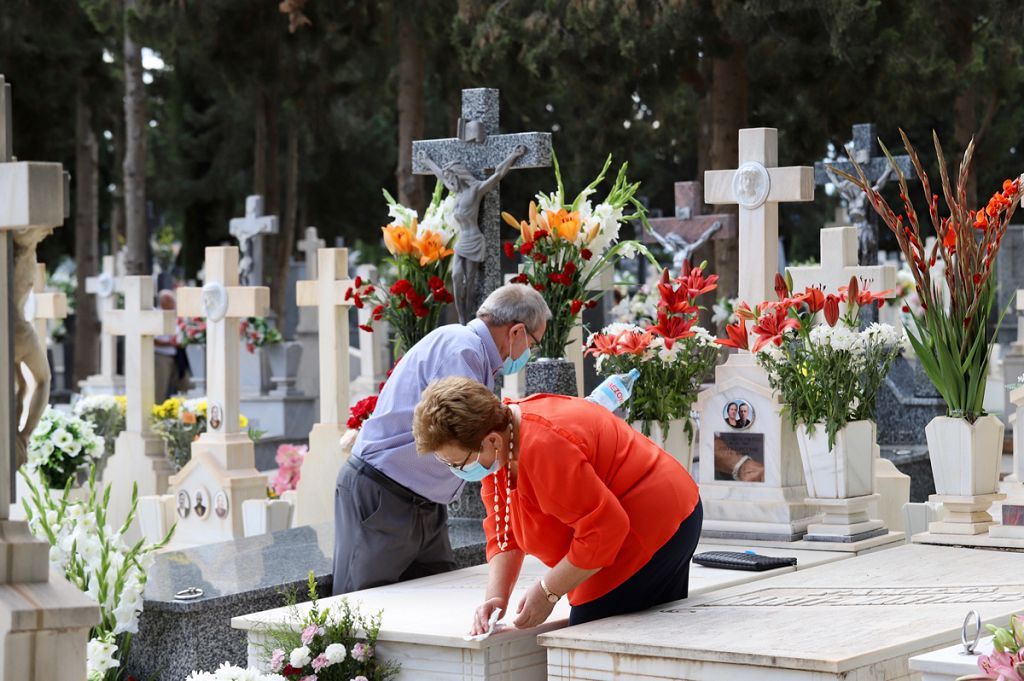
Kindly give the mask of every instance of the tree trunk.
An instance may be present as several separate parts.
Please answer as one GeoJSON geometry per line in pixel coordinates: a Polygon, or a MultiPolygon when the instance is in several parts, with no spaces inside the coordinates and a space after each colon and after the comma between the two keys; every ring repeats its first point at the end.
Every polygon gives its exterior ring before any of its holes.
{"type": "Polygon", "coordinates": [[[125,237],[125,222],[123,177],[118,173],[119,168],[122,172],[125,156],[124,122],[122,116],[115,114],[113,125],[113,164],[112,168],[113,184],[111,207],[109,218],[109,241],[110,253],[116,257],[124,243],[125,237]]]}
{"type": "MultiPolygon", "coordinates": [[[[747,125],[749,81],[746,50],[743,44],[733,41],[727,54],[711,58],[711,77],[708,90],[708,108],[711,118],[708,162],[711,169],[735,168],[738,161],[738,131],[747,125]]],[[[718,295],[734,298],[738,293],[738,239],[720,239],[713,241],[715,254],[715,272],[719,274],[718,295]]],[[[734,206],[717,208],[735,213],[739,209],[734,206]]],[[[755,304],[760,301],[746,301],[755,304]]]]}
{"type": "Polygon", "coordinates": [[[256,94],[254,134],[253,181],[253,193],[266,196],[268,180],[267,157],[267,110],[262,91],[256,94]]]}
{"type": "Polygon", "coordinates": [[[74,223],[77,288],[75,295],[76,327],[73,375],[73,386],[97,371],[99,325],[94,296],[86,292],[85,279],[98,273],[99,242],[98,215],[98,144],[92,122],[92,110],[89,104],[87,79],[80,77],[76,97],[75,215],[74,223]]]}
{"type": "MultiPolygon", "coordinates": [[[[962,72],[967,69],[971,59],[973,48],[973,14],[970,7],[954,5],[952,9],[953,14],[950,26],[949,38],[957,58],[957,75],[960,82],[953,104],[955,149],[944,148],[947,160],[953,159],[957,162],[951,169],[951,174],[955,173],[964,150],[978,131],[976,82],[974,78],[962,76],[962,72]]],[[[973,172],[969,177],[966,189],[967,207],[977,206],[977,173],[973,172]]],[[[980,160],[978,153],[981,149],[976,149],[974,168],[979,167],[980,160]]]]}
{"type": "Polygon", "coordinates": [[[141,53],[141,46],[133,40],[131,27],[139,0],[124,0],[124,27],[125,95],[124,99],[126,144],[123,168],[125,201],[126,253],[125,263],[126,275],[147,274],[148,256],[145,183],[146,161],[146,112],[141,53]]]}
{"type": "Polygon", "coordinates": [[[286,296],[291,257],[294,248],[297,229],[299,193],[300,135],[299,122],[294,120],[286,127],[286,169],[284,210],[281,221],[280,232],[273,240],[274,244],[272,251],[273,265],[271,287],[271,305],[279,321],[279,329],[283,330],[288,303],[286,296]]]}
{"type": "Polygon", "coordinates": [[[424,137],[424,51],[417,29],[409,12],[400,11],[398,18],[398,39],[399,49],[397,106],[398,110],[398,159],[396,171],[396,179],[399,202],[422,213],[426,207],[423,176],[412,175],[412,142],[424,137]]]}

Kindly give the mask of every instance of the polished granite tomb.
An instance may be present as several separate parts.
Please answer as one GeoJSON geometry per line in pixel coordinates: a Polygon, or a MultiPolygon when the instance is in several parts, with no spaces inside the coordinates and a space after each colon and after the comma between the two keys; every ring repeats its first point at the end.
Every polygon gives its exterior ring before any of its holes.
{"type": "MultiPolygon", "coordinates": [[[[149,574],[139,632],[133,639],[126,672],[139,678],[181,679],[194,669],[213,671],[224,661],[244,665],[247,651],[245,633],[231,629],[231,618],[283,606],[285,593],[296,592],[299,601],[305,600],[305,586],[310,571],[314,572],[321,594],[330,594],[332,584],[333,524],[328,523],[160,554],[149,574]],[[191,600],[177,600],[174,595],[189,588],[202,589],[202,596],[191,600]]],[[[454,518],[450,521],[449,532],[457,564],[462,567],[484,562],[480,521],[454,518]]]]}

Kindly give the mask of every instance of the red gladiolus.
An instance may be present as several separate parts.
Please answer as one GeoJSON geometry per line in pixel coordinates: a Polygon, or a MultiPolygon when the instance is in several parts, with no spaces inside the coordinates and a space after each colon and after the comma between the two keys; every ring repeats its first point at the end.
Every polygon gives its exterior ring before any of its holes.
{"type": "Polygon", "coordinates": [[[734,323],[727,325],[725,329],[727,334],[727,339],[716,339],[717,343],[726,347],[730,347],[741,350],[749,350],[749,341],[746,323],[742,319],[734,323]]]}
{"type": "Polygon", "coordinates": [[[826,298],[823,307],[825,320],[831,328],[835,326],[839,319],[839,298],[833,294],[829,294],[826,298]]]}

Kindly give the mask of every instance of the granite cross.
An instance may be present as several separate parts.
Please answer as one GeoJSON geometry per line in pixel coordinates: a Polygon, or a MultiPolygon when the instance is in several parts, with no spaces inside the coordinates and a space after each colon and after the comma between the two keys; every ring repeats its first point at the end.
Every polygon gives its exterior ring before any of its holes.
{"type": "MultiPolygon", "coordinates": [[[[811,286],[819,288],[826,293],[837,294],[840,287],[849,285],[851,277],[857,277],[861,290],[870,290],[876,293],[888,291],[886,298],[895,298],[896,268],[890,265],[858,265],[857,230],[854,226],[823,228],[820,233],[821,264],[817,265],[799,266],[788,267],[788,271],[791,277],[794,291],[799,292],[811,286]]],[[[844,302],[841,307],[844,311],[847,306],[844,302]]]]}
{"type": "MultiPolygon", "coordinates": [[[[459,162],[479,180],[485,179],[487,171],[497,168],[518,146],[526,149],[525,153],[513,162],[511,169],[547,167],[551,165],[551,133],[535,133],[499,134],[499,93],[497,89],[478,88],[462,90],[461,115],[458,126],[459,137],[443,139],[413,141],[412,169],[415,174],[431,174],[429,163],[424,161],[422,155],[439,168],[443,168],[453,162],[459,162]]],[[[500,204],[499,192],[496,188],[484,197],[477,223],[484,236],[486,250],[482,277],[477,280],[474,310],[487,294],[502,285],[501,265],[500,204]]]]}
{"type": "Polygon", "coordinates": [[[702,185],[698,180],[674,183],[675,213],[673,217],[649,219],[654,234],[644,231],[642,238],[645,243],[659,242],[673,253],[673,270],[679,270],[683,260],[688,260],[693,251],[709,239],[733,239],[737,237],[736,214],[703,214],[702,185]]]}
{"type": "Polygon", "coordinates": [[[46,268],[44,264],[37,262],[33,288],[25,309],[25,318],[33,324],[38,338],[45,346],[48,335],[47,321],[65,319],[68,313],[66,293],[60,292],[47,292],[45,287],[46,275],[46,268]]]}
{"type": "Polygon", "coordinates": [[[710,170],[705,173],[705,201],[711,205],[739,204],[738,234],[739,242],[739,298],[752,306],[774,297],[774,277],[778,270],[778,203],[792,201],[812,201],[814,193],[813,170],[809,167],[777,167],[777,128],[756,128],[739,130],[739,168],[732,170],[710,170]]]}
{"type": "MultiPolygon", "coordinates": [[[[297,246],[297,250],[303,253],[304,258],[304,275],[307,280],[315,280],[317,276],[317,253],[319,249],[324,248],[326,244],[324,240],[318,237],[317,227],[311,226],[306,228],[304,238],[297,246]]],[[[316,311],[310,308],[300,308],[296,332],[316,333],[317,316],[316,311]]]]}
{"type": "MultiPolygon", "coordinates": [[[[116,293],[120,291],[122,286],[122,278],[116,275],[116,266],[115,255],[102,256],[101,273],[86,278],[86,292],[95,295],[97,315],[102,325],[108,315],[116,309],[117,301],[116,293]]],[[[98,376],[111,379],[116,375],[116,358],[117,350],[114,336],[101,326],[100,341],[100,367],[98,376]]]]}
{"type": "Polygon", "coordinates": [[[126,431],[145,434],[150,431],[150,417],[155,397],[155,375],[154,336],[172,334],[176,327],[175,313],[171,310],[154,309],[153,279],[149,276],[127,276],[124,281],[124,309],[110,311],[102,322],[108,334],[125,336],[126,431]]]}
{"type": "Polygon", "coordinates": [[[276,215],[263,215],[264,201],[262,195],[251,195],[246,198],[245,216],[231,219],[229,225],[229,231],[238,241],[242,256],[239,272],[241,286],[261,286],[263,281],[263,245],[262,241],[263,235],[278,234],[278,220],[276,215]]]}
{"type": "Polygon", "coordinates": [[[208,429],[200,437],[205,442],[227,443],[248,438],[240,432],[239,419],[239,370],[238,327],[243,318],[264,316],[269,305],[269,288],[239,286],[239,252],[237,247],[207,247],[205,253],[205,282],[202,288],[181,288],[177,290],[178,315],[205,317],[207,324],[207,359],[208,429]]]}
{"type": "MultiPolygon", "coordinates": [[[[878,264],[878,230],[873,211],[869,213],[865,194],[853,183],[840,177],[828,169],[832,167],[856,176],[853,165],[847,158],[816,162],[814,168],[815,185],[832,184],[839,193],[851,222],[858,230],[859,261],[867,265],[878,264]]],[[[880,190],[890,179],[895,180],[891,165],[886,157],[880,152],[875,124],[853,124],[852,131],[853,139],[846,147],[846,154],[854,159],[861,167],[867,180],[880,190]]],[[[916,179],[910,157],[905,155],[893,156],[897,166],[908,180],[916,179]]]]}
{"type": "Polygon", "coordinates": [[[316,308],[319,322],[320,412],[320,424],[339,424],[349,408],[349,366],[348,362],[349,332],[348,308],[353,304],[351,298],[346,299],[346,291],[354,285],[348,278],[347,250],[338,248],[321,248],[317,254],[317,279],[297,282],[296,291],[297,304],[301,307],[316,308]]]}

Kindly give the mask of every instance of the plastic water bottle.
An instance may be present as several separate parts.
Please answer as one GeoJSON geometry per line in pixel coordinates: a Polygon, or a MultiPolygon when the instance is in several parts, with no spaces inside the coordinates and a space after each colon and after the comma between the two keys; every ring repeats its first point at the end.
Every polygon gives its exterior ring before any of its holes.
{"type": "Polygon", "coordinates": [[[604,380],[586,399],[602,406],[614,413],[618,411],[630,398],[634,384],[640,376],[640,371],[634,368],[630,372],[611,376],[604,380]]]}

